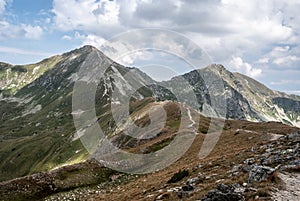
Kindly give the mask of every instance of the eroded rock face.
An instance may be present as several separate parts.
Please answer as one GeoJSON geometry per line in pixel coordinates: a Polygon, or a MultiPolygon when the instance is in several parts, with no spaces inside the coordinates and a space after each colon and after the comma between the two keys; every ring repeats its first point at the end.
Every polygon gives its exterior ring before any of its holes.
{"type": "MultiPolygon", "coordinates": [[[[207,107],[217,113],[216,106],[211,107],[212,100],[215,98],[226,101],[226,105],[222,105],[226,110],[226,117],[233,119],[241,119],[253,121],[278,121],[286,124],[300,127],[300,114],[299,110],[300,104],[300,96],[290,95],[268,89],[267,87],[253,79],[238,73],[232,73],[219,64],[213,64],[205,68],[199,70],[195,70],[167,81],[160,83],[163,86],[167,86],[178,94],[183,95],[189,89],[183,87],[182,78],[189,83],[196,96],[198,101],[198,106],[190,100],[185,100],[186,103],[208,116],[212,116],[206,113],[204,108],[207,107]],[[206,80],[213,79],[221,80],[224,84],[224,88],[222,89],[207,86],[206,80]]],[[[175,100],[171,93],[169,93],[165,90],[156,87],[154,90],[156,95],[162,100],[169,99],[175,100]]]]}

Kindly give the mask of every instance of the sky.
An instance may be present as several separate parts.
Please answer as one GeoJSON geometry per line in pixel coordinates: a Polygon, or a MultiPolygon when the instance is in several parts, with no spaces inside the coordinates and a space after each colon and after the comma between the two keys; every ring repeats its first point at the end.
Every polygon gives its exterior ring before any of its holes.
{"type": "MultiPolygon", "coordinates": [[[[300,1],[296,0],[283,1],[279,0],[253,0],[249,1],[231,0],[204,0],[200,1],[186,0],[119,0],[0,0],[0,61],[15,64],[23,64],[34,63],[53,55],[60,54],[85,45],[92,45],[101,49],[102,44],[123,33],[146,28],[151,28],[167,30],[180,34],[192,41],[208,54],[212,63],[219,63],[224,65],[228,70],[245,74],[261,82],[272,89],[300,95],[300,17],[299,13],[300,7],[300,1]]],[[[124,57],[117,61],[127,66],[144,66],[145,71],[152,69],[153,74],[159,80],[167,79],[175,74],[180,74],[187,71],[186,63],[173,55],[158,51],[141,50],[124,57]],[[161,73],[157,72],[162,67],[161,73]],[[170,72],[165,70],[171,68],[170,72]],[[177,73],[170,73],[172,70],[177,73]]],[[[135,39],[137,45],[151,36],[146,34],[135,39]]],[[[179,48],[178,44],[168,43],[167,48],[173,49],[179,48]]],[[[166,47],[165,40],[161,40],[160,43],[166,47]]]]}

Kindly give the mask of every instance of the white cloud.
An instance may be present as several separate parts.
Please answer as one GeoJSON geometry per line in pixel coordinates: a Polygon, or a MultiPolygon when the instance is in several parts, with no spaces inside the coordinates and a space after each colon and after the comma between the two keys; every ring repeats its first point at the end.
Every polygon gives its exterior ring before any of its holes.
{"type": "Polygon", "coordinates": [[[60,30],[65,31],[76,30],[80,30],[85,31],[89,33],[107,34],[107,37],[111,33],[113,29],[119,26],[119,4],[114,1],[103,0],[105,1],[87,0],[83,1],[71,0],[67,0],[63,1],[59,0],[53,0],[53,9],[52,11],[55,15],[54,19],[56,27],[60,30]]]}
{"type": "Polygon", "coordinates": [[[0,0],[0,15],[2,15],[3,14],[5,10],[6,2],[5,0],[0,0]]]}
{"type": "Polygon", "coordinates": [[[68,35],[64,35],[62,38],[64,40],[68,40],[66,41],[72,40],[72,37],[68,35]]]}
{"type": "Polygon", "coordinates": [[[287,46],[275,46],[269,53],[268,51],[268,56],[270,56],[272,58],[276,58],[280,57],[287,56],[287,54],[289,54],[290,49],[291,51],[290,46],[286,45],[287,46]]]}
{"type": "Polygon", "coordinates": [[[278,46],[274,47],[272,51],[273,53],[280,52],[286,52],[290,50],[290,48],[287,44],[287,46],[278,46]]]}
{"type": "Polygon", "coordinates": [[[41,37],[43,33],[43,29],[39,26],[35,26],[24,24],[18,25],[10,24],[9,22],[5,21],[0,21],[0,40],[3,39],[1,40],[16,38],[20,38],[37,39],[41,37]]]}
{"type": "Polygon", "coordinates": [[[282,80],[278,81],[273,81],[269,83],[272,85],[276,85],[291,84],[298,84],[296,85],[300,84],[300,80],[282,80]]]}
{"type": "Polygon", "coordinates": [[[269,63],[270,58],[264,57],[262,58],[261,58],[256,62],[261,64],[265,64],[269,63]]]}
{"type": "MultiPolygon", "coordinates": [[[[294,69],[300,72],[298,58],[300,54],[300,17],[298,13],[300,9],[300,2],[296,0],[287,1],[273,0],[259,0],[245,1],[235,0],[199,1],[177,0],[172,1],[132,0],[99,1],[95,0],[68,0],[64,1],[54,0],[53,5],[54,21],[57,29],[63,32],[68,31],[76,31],[82,34],[77,34],[74,38],[85,44],[89,44],[101,48],[101,44],[123,31],[139,28],[161,28],[170,29],[185,35],[191,39],[210,55],[214,63],[230,63],[233,69],[253,77],[265,77],[270,69],[278,70],[277,77],[281,76],[280,71],[284,68],[294,69]],[[259,65],[258,69],[253,65],[259,65]]],[[[184,52],[185,50],[162,37],[162,39],[154,41],[164,48],[175,49],[179,52],[184,52]]],[[[123,62],[130,65],[139,56],[124,56],[123,62]]],[[[122,44],[117,44],[123,52],[134,49],[135,45],[130,46],[122,44]]],[[[143,38],[135,38],[134,43],[142,42],[143,38]]]]}
{"type": "Polygon", "coordinates": [[[26,38],[33,39],[37,39],[41,37],[43,33],[43,29],[39,26],[34,26],[30,25],[22,24],[22,26],[21,26],[23,30],[24,31],[25,31],[24,35],[26,38]]]}
{"type": "Polygon", "coordinates": [[[40,52],[28,50],[16,48],[8,47],[4,46],[0,46],[0,52],[5,53],[17,54],[24,55],[31,55],[47,57],[53,55],[53,53],[40,52]]]}
{"type": "Polygon", "coordinates": [[[1,15],[5,14],[5,10],[7,5],[8,5],[13,1],[11,0],[0,0],[0,15],[1,15]]]}
{"type": "Polygon", "coordinates": [[[298,63],[300,60],[299,54],[300,52],[299,46],[294,47],[288,46],[290,45],[286,45],[284,46],[276,46],[270,51],[266,54],[264,56],[268,58],[269,58],[269,64],[276,64],[272,66],[272,67],[280,69],[289,69],[287,68],[294,69],[299,69],[299,67],[298,63]]]}
{"type": "Polygon", "coordinates": [[[262,71],[261,69],[257,68],[253,68],[251,64],[248,63],[243,61],[241,57],[232,57],[232,59],[229,63],[229,64],[232,69],[244,74],[245,74],[251,77],[255,78],[261,75],[262,71]]]}
{"type": "Polygon", "coordinates": [[[102,44],[106,42],[106,41],[103,37],[92,34],[87,35],[78,33],[77,31],[75,34],[75,38],[81,40],[84,46],[85,45],[91,45],[99,49],[100,49],[102,44]]]}
{"type": "Polygon", "coordinates": [[[293,55],[287,55],[289,56],[281,57],[274,59],[273,63],[279,65],[283,65],[283,64],[287,66],[291,65],[291,64],[300,60],[300,57],[293,55]]]}
{"type": "Polygon", "coordinates": [[[51,23],[51,18],[46,18],[45,21],[46,25],[47,24],[51,23]]]}
{"type": "Polygon", "coordinates": [[[263,52],[266,47],[281,43],[289,43],[297,38],[296,29],[294,26],[300,27],[297,23],[292,23],[291,17],[288,18],[287,15],[298,15],[298,11],[293,7],[298,7],[300,10],[300,5],[295,1],[287,2],[263,0],[244,1],[234,0],[212,1],[185,1],[181,0],[169,1],[128,0],[120,1],[107,1],[88,0],[84,1],[70,0],[62,1],[54,0],[53,5],[54,20],[57,28],[63,31],[77,30],[90,36],[90,34],[107,39],[124,30],[147,27],[164,28],[171,29],[192,36],[200,46],[207,50],[214,59],[221,62],[234,55],[252,54],[251,57],[259,57],[266,52],[263,52]],[[213,42],[210,45],[207,41],[213,42]]]}
{"type": "Polygon", "coordinates": [[[136,53],[126,55],[120,59],[122,60],[118,61],[124,65],[130,65],[134,64],[136,60],[142,57],[144,56],[142,55],[144,55],[142,51],[137,51],[139,52],[134,52],[136,53]]]}

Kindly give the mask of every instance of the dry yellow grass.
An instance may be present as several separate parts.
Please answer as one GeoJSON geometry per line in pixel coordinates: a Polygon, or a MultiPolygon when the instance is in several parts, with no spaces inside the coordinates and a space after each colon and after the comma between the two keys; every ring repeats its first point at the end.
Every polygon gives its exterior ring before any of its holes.
{"type": "MultiPolygon", "coordinates": [[[[179,199],[175,193],[166,192],[168,189],[184,185],[184,180],[174,183],[168,184],[167,182],[174,174],[180,170],[188,170],[189,174],[188,178],[200,177],[200,182],[196,185],[196,189],[186,200],[195,200],[204,197],[208,190],[215,188],[216,182],[229,183],[243,183],[247,177],[247,173],[242,173],[236,177],[228,177],[228,172],[234,165],[242,163],[246,159],[252,156],[254,153],[245,151],[252,147],[268,141],[270,137],[268,133],[283,134],[287,134],[300,129],[287,126],[280,123],[271,122],[267,123],[254,123],[245,121],[227,120],[219,140],[216,146],[209,156],[201,160],[199,159],[198,154],[212,119],[201,116],[198,130],[199,132],[192,145],[182,158],[163,170],[153,173],[140,176],[131,182],[123,184],[115,188],[106,191],[105,193],[89,195],[88,200],[153,200],[160,194],[166,200],[177,200],[179,199]]],[[[139,152],[146,147],[152,147],[171,138],[177,129],[167,129],[162,135],[139,146],[130,149],[131,152],[139,152]]],[[[180,114],[178,104],[174,103],[168,103],[165,108],[170,118],[168,121],[174,121],[180,114]]],[[[143,121],[139,121],[138,125],[144,125],[143,121]]],[[[264,192],[257,192],[256,193],[261,194],[264,192]]]]}

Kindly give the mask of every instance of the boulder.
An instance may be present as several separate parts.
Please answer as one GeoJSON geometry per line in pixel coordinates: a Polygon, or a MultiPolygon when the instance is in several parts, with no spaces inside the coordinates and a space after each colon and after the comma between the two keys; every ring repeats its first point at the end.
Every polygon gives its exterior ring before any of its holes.
{"type": "Polygon", "coordinates": [[[267,166],[263,166],[253,165],[251,170],[250,171],[248,179],[249,184],[250,183],[255,182],[259,182],[267,178],[267,177],[275,172],[275,169],[267,166]]]}
{"type": "Polygon", "coordinates": [[[238,192],[234,192],[236,191],[234,186],[231,186],[223,184],[218,184],[217,187],[217,189],[209,191],[206,196],[206,197],[201,200],[204,201],[243,201],[245,200],[244,196],[240,193],[238,192]]]}

